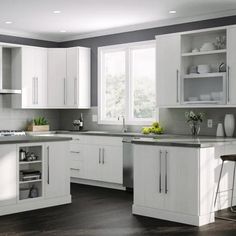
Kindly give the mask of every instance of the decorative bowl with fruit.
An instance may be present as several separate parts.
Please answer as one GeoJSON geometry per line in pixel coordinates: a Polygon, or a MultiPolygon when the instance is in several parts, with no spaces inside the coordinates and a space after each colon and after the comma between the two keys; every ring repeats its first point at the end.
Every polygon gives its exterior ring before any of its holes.
{"type": "Polygon", "coordinates": [[[163,134],[164,130],[160,125],[158,122],[154,122],[153,121],[152,126],[148,127],[143,127],[142,129],[142,133],[145,134],[163,134]]]}

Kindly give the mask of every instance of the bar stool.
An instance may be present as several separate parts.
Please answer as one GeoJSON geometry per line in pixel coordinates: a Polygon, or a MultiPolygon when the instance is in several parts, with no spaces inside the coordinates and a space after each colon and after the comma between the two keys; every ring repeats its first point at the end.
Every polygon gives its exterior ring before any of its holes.
{"type": "MultiPolygon", "coordinates": [[[[219,192],[219,188],[222,175],[223,168],[225,160],[226,161],[230,161],[235,163],[234,165],[233,180],[232,189],[228,189],[232,191],[231,200],[231,204],[230,208],[231,212],[236,213],[236,210],[233,209],[233,202],[234,186],[235,180],[236,164],[236,154],[231,154],[229,155],[223,155],[220,157],[222,161],[222,163],[220,173],[219,179],[218,183],[217,188],[215,199],[214,206],[216,205],[217,197],[219,192]]],[[[232,220],[228,218],[226,218],[229,220],[232,220]]]]}

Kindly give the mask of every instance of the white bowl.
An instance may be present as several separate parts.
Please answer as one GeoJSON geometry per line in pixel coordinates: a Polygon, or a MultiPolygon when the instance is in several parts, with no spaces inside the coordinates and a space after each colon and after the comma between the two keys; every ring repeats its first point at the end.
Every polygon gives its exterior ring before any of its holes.
{"type": "Polygon", "coordinates": [[[210,101],[211,99],[211,95],[209,94],[201,94],[200,96],[200,100],[203,101],[210,101]]]}
{"type": "Polygon", "coordinates": [[[189,97],[188,100],[191,101],[198,101],[199,100],[198,97],[189,97]]]}
{"type": "Polygon", "coordinates": [[[211,72],[211,68],[210,65],[198,65],[197,67],[197,71],[199,74],[210,73],[211,72]]]}
{"type": "Polygon", "coordinates": [[[208,51],[215,50],[215,45],[213,43],[209,42],[205,43],[204,43],[200,49],[200,51],[208,51]]]}

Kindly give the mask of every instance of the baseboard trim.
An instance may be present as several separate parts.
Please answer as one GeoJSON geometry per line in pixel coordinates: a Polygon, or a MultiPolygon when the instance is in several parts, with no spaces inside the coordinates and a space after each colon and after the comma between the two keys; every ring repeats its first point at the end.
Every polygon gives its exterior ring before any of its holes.
{"type": "Polygon", "coordinates": [[[164,220],[176,222],[190,225],[197,226],[202,226],[207,224],[212,223],[215,221],[215,217],[214,213],[209,214],[207,215],[199,216],[187,215],[179,213],[171,212],[157,209],[145,207],[137,205],[133,205],[132,208],[132,212],[134,215],[138,215],[150,217],[164,220]]]}
{"type": "Polygon", "coordinates": [[[71,183],[74,183],[81,184],[94,186],[107,188],[121,190],[126,190],[126,189],[123,185],[114,183],[110,183],[98,181],[90,180],[75,178],[71,177],[71,183]]]}
{"type": "Polygon", "coordinates": [[[4,206],[0,207],[0,216],[5,215],[22,212],[39,209],[56,206],[67,204],[70,204],[72,201],[71,195],[66,195],[68,196],[65,196],[53,198],[46,199],[46,198],[35,199],[31,201],[27,202],[18,202],[17,204],[4,206]]]}

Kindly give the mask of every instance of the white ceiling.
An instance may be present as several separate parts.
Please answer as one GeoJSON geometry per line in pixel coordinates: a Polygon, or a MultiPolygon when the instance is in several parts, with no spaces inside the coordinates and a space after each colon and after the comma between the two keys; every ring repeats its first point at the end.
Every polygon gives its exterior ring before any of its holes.
{"type": "Polygon", "coordinates": [[[63,41],[72,39],[119,32],[152,27],[168,24],[225,16],[236,14],[236,0],[0,0],[0,33],[28,37],[57,41],[63,41]],[[53,10],[60,10],[61,14],[53,14],[53,10]],[[169,14],[169,10],[176,10],[177,14],[169,14]],[[5,21],[12,21],[12,24],[5,24],[5,21]],[[66,30],[65,33],[58,32],[61,30],[66,30]]]}

